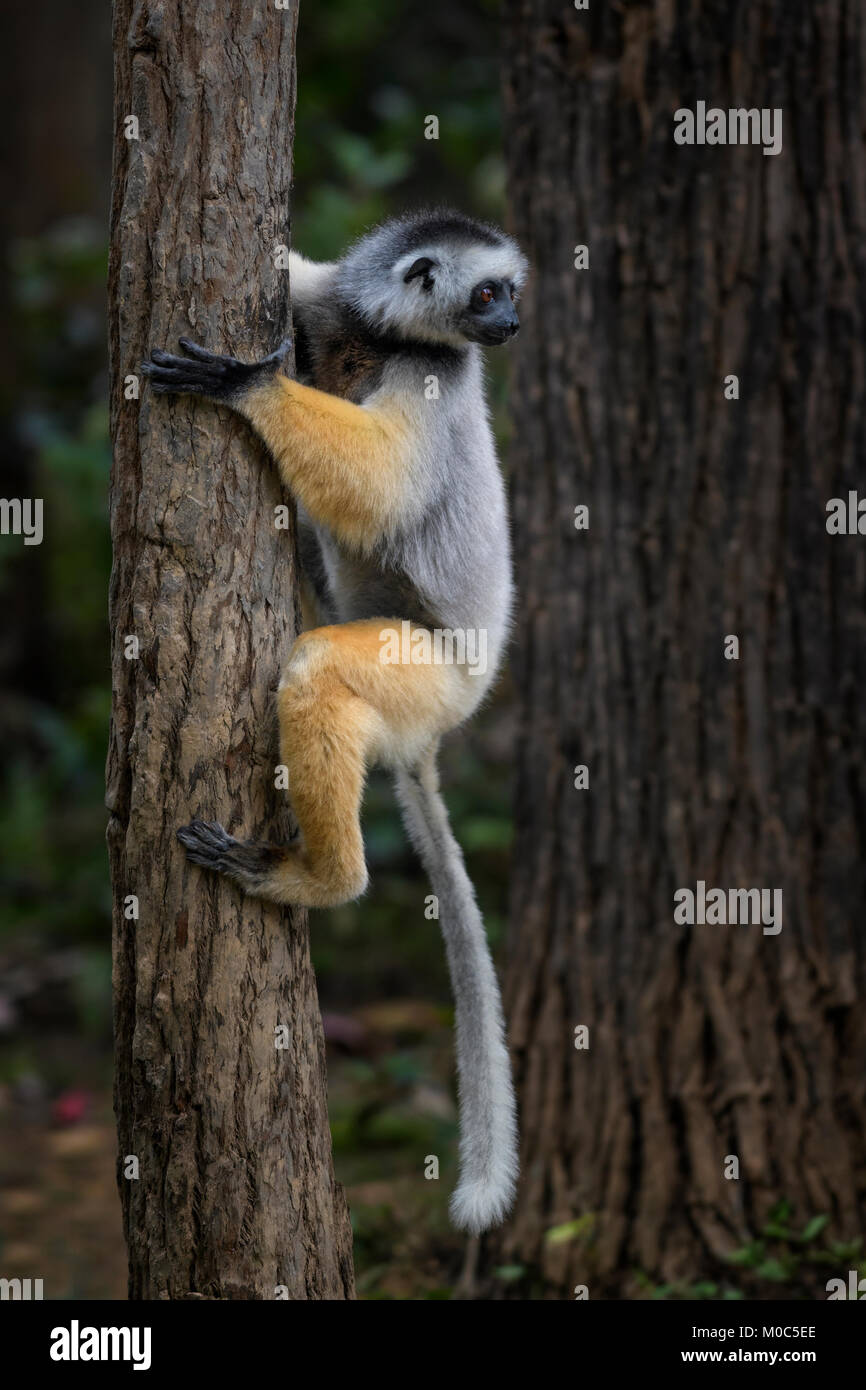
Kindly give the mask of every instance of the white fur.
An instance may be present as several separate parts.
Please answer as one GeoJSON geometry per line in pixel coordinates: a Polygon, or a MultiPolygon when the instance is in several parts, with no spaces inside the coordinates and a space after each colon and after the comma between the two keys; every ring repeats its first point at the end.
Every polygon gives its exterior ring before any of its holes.
{"type": "Polygon", "coordinates": [[[293,302],[299,304],[315,299],[326,291],[328,283],[335,277],[338,266],[336,262],[315,262],[292,250],[289,255],[290,292],[293,302]]]}
{"type": "Polygon", "coordinates": [[[519,1166],[515,1099],[499,989],[481,917],[459,846],[451,832],[446,809],[438,791],[434,749],[412,772],[398,772],[396,786],[407,830],[423,861],[439,901],[440,925],[444,939],[455,1002],[458,1081],[460,1113],[460,1179],[451,1201],[451,1215],[455,1225],[476,1235],[503,1220],[513,1202],[519,1166]]]}

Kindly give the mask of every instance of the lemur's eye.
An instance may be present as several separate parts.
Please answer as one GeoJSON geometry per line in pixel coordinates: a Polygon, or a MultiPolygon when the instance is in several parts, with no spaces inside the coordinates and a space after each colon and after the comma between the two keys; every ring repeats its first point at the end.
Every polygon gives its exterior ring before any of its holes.
{"type": "Polygon", "coordinates": [[[478,295],[480,302],[485,305],[490,303],[494,298],[494,289],[490,286],[484,286],[479,290],[478,295]]]}

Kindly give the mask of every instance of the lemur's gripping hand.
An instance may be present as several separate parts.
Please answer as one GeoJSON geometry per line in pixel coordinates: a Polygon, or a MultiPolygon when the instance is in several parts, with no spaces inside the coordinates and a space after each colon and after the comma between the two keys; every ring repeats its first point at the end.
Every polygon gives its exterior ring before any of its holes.
{"type": "Polygon", "coordinates": [[[185,355],[178,356],[153,348],[150,359],[141,364],[142,373],[149,378],[153,390],[159,393],[180,393],[195,394],[230,405],[235,404],[253,387],[266,381],[277,374],[291,351],[292,339],[287,337],[275,351],[257,363],[245,364],[232,357],[217,355],[185,338],[178,342],[185,355]]]}

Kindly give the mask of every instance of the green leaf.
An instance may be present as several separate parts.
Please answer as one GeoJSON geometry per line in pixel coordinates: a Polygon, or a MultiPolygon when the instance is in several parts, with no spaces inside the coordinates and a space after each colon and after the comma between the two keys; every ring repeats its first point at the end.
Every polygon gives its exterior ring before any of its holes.
{"type": "Polygon", "coordinates": [[[587,1213],[578,1219],[550,1228],[545,1234],[545,1242],[549,1245],[557,1245],[569,1242],[589,1233],[594,1225],[595,1217],[593,1213],[587,1213]]]}
{"type": "Polygon", "coordinates": [[[851,1241],[834,1241],[830,1243],[830,1251],[832,1255],[839,1259],[843,1259],[854,1258],[860,1250],[862,1243],[862,1237],[857,1237],[851,1241]]]}
{"type": "Polygon", "coordinates": [[[751,1242],[739,1250],[733,1252],[727,1257],[732,1264],[749,1267],[757,1265],[763,1257],[765,1246],[763,1241],[758,1240],[751,1242]]]}
{"type": "Polygon", "coordinates": [[[806,1224],[799,1238],[802,1242],[807,1243],[815,1238],[825,1227],[829,1221],[829,1215],[825,1214],[821,1214],[814,1217],[806,1224]]]}
{"type": "Polygon", "coordinates": [[[789,1241],[796,1238],[791,1230],[787,1227],[774,1222],[770,1222],[763,1227],[763,1233],[766,1237],[785,1241],[789,1241]]]}

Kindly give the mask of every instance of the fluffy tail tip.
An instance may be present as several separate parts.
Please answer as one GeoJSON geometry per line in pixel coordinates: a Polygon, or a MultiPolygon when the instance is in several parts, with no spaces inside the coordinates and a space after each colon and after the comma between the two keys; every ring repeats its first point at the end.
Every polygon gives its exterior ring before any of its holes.
{"type": "Polygon", "coordinates": [[[476,1179],[461,1181],[453,1193],[450,1204],[451,1219],[456,1227],[475,1236],[503,1222],[513,1203],[515,1191],[515,1179],[509,1174],[493,1181],[476,1179]]]}

